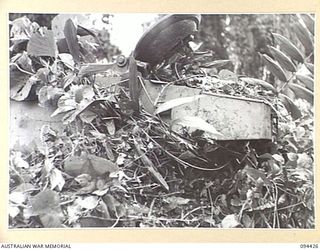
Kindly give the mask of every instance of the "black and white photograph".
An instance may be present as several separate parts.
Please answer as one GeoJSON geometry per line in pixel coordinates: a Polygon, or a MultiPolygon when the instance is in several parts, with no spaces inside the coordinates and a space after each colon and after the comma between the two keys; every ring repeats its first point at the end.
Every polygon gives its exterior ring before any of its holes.
{"type": "Polygon", "coordinates": [[[32,13],[11,12],[7,14],[9,38],[8,45],[10,85],[8,191],[8,229],[79,228],[158,228],[271,229],[315,229],[314,132],[314,49],[315,13],[248,13],[244,14],[158,13],[32,13]]]}

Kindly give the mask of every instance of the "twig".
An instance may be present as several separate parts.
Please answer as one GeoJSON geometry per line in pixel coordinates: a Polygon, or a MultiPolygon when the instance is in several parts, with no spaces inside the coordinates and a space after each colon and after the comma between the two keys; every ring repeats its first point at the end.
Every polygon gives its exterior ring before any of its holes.
{"type": "Polygon", "coordinates": [[[138,78],[142,87],[143,88],[150,103],[153,104],[153,102],[145,86],[143,79],[139,76],[138,77],[138,78]]]}
{"type": "Polygon", "coordinates": [[[211,192],[210,187],[208,187],[207,190],[209,196],[211,208],[211,219],[213,219],[214,208],[211,192]]]}
{"type": "Polygon", "coordinates": [[[20,67],[18,64],[14,63],[10,63],[9,66],[13,65],[14,66],[20,71],[29,75],[33,76],[35,74],[30,72],[29,72],[21,68],[20,67]]]}
{"type": "Polygon", "coordinates": [[[187,213],[182,217],[182,221],[183,220],[191,214],[196,211],[202,209],[211,207],[212,206],[208,206],[202,207],[204,206],[200,206],[196,208],[195,208],[187,213]]]}
{"type": "Polygon", "coordinates": [[[155,204],[156,198],[154,198],[151,203],[148,215],[149,219],[151,217],[154,204],[155,204]]]}
{"type": "Polygon", "coordinates": [[[187,77],[181,78],[177,80],[169,82],[158,81],[150,80],[150,82],[160,83],[162,84],[166,84],[162,89],[159,94],[154,103],[154,106],[157,105],[158,102],[162,96],[165,90],[170,86],[181,81],[183,81],[194,78],[199,77],[203,77],[203,75],[198,75],[200,74],[196,75],[195,75],[187,77]]]}
{"type": "Polygon", "coordinates": [[[303,200],[302,202],[297,202],[299,203],[294,204],[284,207],[278,209],[278,211],[288,209],[296,206],[303,205],[304,204],[303,200]]]}
{"type": "Polygon", "coordinates": [[[153,104],[155,106],[156,106],[163,94],[166,89],[170,86],[174,84],[174,82],[170,82],[166,84],[161,90],[159,94],[155,100],[153,104]]]}
{"type": "Polygon", "coordinates": [[[187,167],[191,167],[199,170],[208,171],[217,171],[222,169],[228,165],[229,165],[230,161],[223,165],[217,168],[204,168],[197,166],[194,165],[184,161],[170,153],[170,152],[166,150],[157,142],[144,131],[143,131],[147,137],[151,140],[168,155],[174,159],[181,164],[187,167]]]}

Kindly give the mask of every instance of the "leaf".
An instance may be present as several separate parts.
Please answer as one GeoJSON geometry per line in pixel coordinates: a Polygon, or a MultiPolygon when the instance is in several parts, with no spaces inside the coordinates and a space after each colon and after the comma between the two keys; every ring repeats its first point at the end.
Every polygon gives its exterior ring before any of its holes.
{"type": "Polygon", "coordinates": [[[38,98],[40,106],[45,107],[57,106],[56,105],[58,101],[58,100],[64,93],[63,89],[61,88],[50,86],[44,86],[39,90],[38,97],[38,98]]]}
{"type": "Polygon", "coordinates": [[[69,50],[73,58],[73,59],[76,63],[80,61],[80,49],[77,37],[77,30],[72,20],[70,19],[68,19],[65,24],[64,30],[64,34],[66,39],[69,50]]]}
{"type": "Polygon", "coordinates": [[[307,28],[304,27],[300,22],[296,22],[293,26],[295,32],[299,40],[304,47],[305,49],[306,55],[308,55],[313,52],[314,48],[313,42],[311,38],[311,35],[307,28]]]}
{"type": "Polygon", "coordinates": [[[80,69],[79,70],[78,77],[81,77],[79,78],[89,75],[91,75],[105,72],[113,68],[114,66],[114,64],[106,64],[88,63],[90,64],[85,64],[81,65],[80,69]]]}
{"type": "Polygon", "coordinates": [[[8,212],[10,217],[13,219],[20,213],[20,210],[18,206],[10,204],[9,207],[8,212]]]}
{"type": "Polygon", "coordinates": [[[109,194],[107,194],[103,196],[103,200],[107,206],[110,213],[112,215],[118,218],[122,217],[124,216],[126,212],[125,213],[124,207],[120,202],[111,195],[109,194]]]}
{"type": "Polygon", "coordinates": [[[87,101],[91,101],[95,95],[94,91],[92,86],[86,85],[85,85],[75,90],[75,101],[78,103],[80,103],[84,101],[87,102],[87,101]]]}
{"type": "Polygon", "coordinates": [[[114,221],[110,221],[101,219],[100,218],[92,217],[83,217],[79,219],[79,222],[81,226],[81,228],[95,227],[95,228],[99,227],[104,228],[114,226],[114,221]]]}
{"type": "Polygon", "coordinates": [[[20,192],[25,193],[31,191],[36,190],[36,188],[33,184],[29,183],[21,183],[20,185],[16,187],[13,191],[16,192],[20,192]]]}
{"type": "Polygon", "coordinates": [[[279,97],[280,99],[283,104],[287,110],[289,114],[291,114],[292,117],[294,121],[302,116],[300,109],[296,106],[291,98],[281,93],[280,92],[279,97]]]}
{"type": "Polygon", "coordinates": [[[61,113],[64,113],[68,111],[75,110],[77,106],[77,104],[73,98],[70,95],[66,94],[59,98],[58,103],[58,107],[51,115],[51,117],[53,117],[61,113]]]}
{"type": "Polygon", "coordinates": [[[126,156],[127,155],[123,153],[119,153],[118,158],[117,156],[116,164],[119,166],[123,165],[125,161],[126,156]]]}
{"type": "Polygon", "coordinates": [[[220,70],[218,74],[221,81],[222,80],[228,80],[236,82],[238,79],[237,73],[236,75],[235,73],[231,71],[226,69],[221,69],[223,70],[220,70]]]}
{"type": "Polygon", "coordinates": [[[11,58],[11,60],[21,67],[23,69],[29,72],[33,72],[32,60],[31,59],[28,55],[26,51],[23,51],[22,54],[20,54],[19,58],[17,60],[13,60],[14,57],[11,58]]]}
{"type": "Polygon", "coordinates": [[[296,74],[296,78],[302,83],[310,90],[314,91],[314,83],[313,79],[307,76],[299,74],[296,74]]]}
{"type": "Polygon", "coordinates": [[[23,16],[12,21],[11,24],[12,26],[10,30],[10,37],[12,37],[16,39],[29,39],[30,35],[31,34],[33,30],[35,30],[40,27],[37,24],[33,23],[25,16],[23,16]]]}
{"type": "Polygon", "coordinates": [[[264,55],[263,53],[262,58],[269,71],[279,79],[284,82],[288,81],[284,71],[272,58],[265,54],[264,55]]]}
{"type": "Polygon", "coordinates": [[[83,174],[89,174],[90,172],[87,166],[86,167],[87,161],[88,161],[86,156],[84,155],[82,156],[70,156],[65,159],[64,164],[64,169],[66,173],[74,177],[83,174]]]}
{"type": "Polygon", "coordinates": [[[93,122],[93,120],[97,118],[98,116],[97,114],[92,111],[88,110],[86,110],[82,112],[79,116],[79,117],[84,123],[88,123],[89,124],[93,122]]]}
{"type": "Polygon", "coordinates": [[[141,158],[141,160],[150,173],[162,187],[169,191],[169,187],[167,183],[160,173],[157,171],[153,163],[146,155],[141,149],[140,146],[136,140],[134,138],[134,142],[135,148],[138,154],[141,158]]]}
{"type": "Polygon", "coordinates": [[[184,116],[186,117],[179,118],[172,121],[170,127],[175,126],[173,125],[179,124],[183,126],[191,127],[197,129],[207,132],[215,138],[219,138],[223,137],[223,134],[222,134],[215,129],[212,125],[206,122],[206,121],[199,117],[191,116],[184,116]]]}
{"type": "Polygon", "coordinates": [[[118,172],[119,170],[118,165],[113,162],[104,158],[93,155],[87,155],[89,161],[97,175],[101,175],[107,173],[111,173],[118,172]]]}
{"type": "Polygon", "coordinates": [[[107,127],[107,129],[110,135],[114,135],[116,130],[115,126],[114,121],[113,119],[109,120],[110,119],[106,120],[105,119],[105,124],[107,127]]]}
{"type": "Polygon", "coordinates": [[[313,162],[312,158],[306,153],[300,153],[302,154],[298,154],[297,165],[300,168],[305,169],[309,169],[311,165],[312,167],[313,162]]]}
{"type": "Polygon", "coordinates": [[[281,163],[282,165],[286,162],[285,161],[282,155],[278,154],[274,154],[273,153],[272,158],[279,163],[281,163]]]}
{"type": "Polygon", "coordinates": [[[253,219],[251,219],[249,215],[245,214],[243,214],[242,219],[243,224],[245,228],[252,228],[254,227],[254,223],[253,219]]]}
{"type": "Polygon", "coordinates": [[[29,55],[38,56],[43,56],[56,57],[57,53],[57,47],[53,33],[51,30],[43,29],[42,34],[39,32],[33,33],[28,43],[27,48],[27,52],[29,55]]]}
{"type": "Polygon", "coordinates": [[[51,171],[50,175],[50,179],[51,187],[52,191],[56,186],[58,189],[58,191],[61,191],[65,183],[65,181],[63,177],[62,173],[59,169],[55,168],[51,171]]]}
{"type": "Polygon", "coordinates": [[[230,60],[215,60],[215,61],[204,63],[206,64],[201,64],[200,67],[203,68],[209,68],[216,67],[214,68],[222,67],[226,65],[230,62],[232,61],[230,60]]]}
{"type": "Polygon", "coordinates": [[[188,199],[182,197],[172,196],[170,197],[164,198],[164,201],[170,203],[176,203],[178,205],[185,205],[187,204],[192,200],[188,199]]]}
{"type": "Polygon", "coordinates": [[[72,176],[77,176],[83,174],[98,175],[102,175],[108,173],[113,173],[119,171],[119,169],[117,165],[113,162],[104,158],[93,155],[85,154],[84,154],[80,156],[70,156],[65,160],[64,167],[66,173],[72,176]]]}
{"type": "Polygon", "coordinates": [[[264,172],[258,169],[255,169],[251,167],[247,166],[243,169],[243,172],[247,174],[247,176],[254,180],[254,181],[258,181],[258,179],[260,179],[262,180],[264,185],[268,186],[272,186],[271,182],[270,181],[266,176],[264,172]]]}
{"type": "Polygon", "coordinates": [[[57,39],[61,39],[64,38],[64,29],[66,21],[69,19],[73,20],[77,25],[82,25],[86,27],[89,23],[89,18],[87,15],[83,14],[58,14],[53,18],[51,22],[51,26],[55,36],[57,39]]]}
{"type": "Polygon", "coordinates": [[[312,92],[306,88],[297,84],[291,83],[288,85],[291,90],[295,93],[296,97],[307,100],[309,103],[313,105],[313,102],[314,96],[313,92],[312,92]]]}
{"type": "Polygon", "coordinates": [[[292,62],[289,57],[279,50],[272,46],[268,46],[269,49],[272,54],[277,62],[285,69],[291,72],[296,72],[296,68],[294,64],[292,62]]]}
{"type": "Polygon", "coordinates": [[[169,211],[181,206],[186,205],[192,200],[188,199],[182,197],[170,196],[172,197],[168,197],[164,198],[164,200],[167,204],[168,202],[168,208],[167,210],[169,211]]]}
{"type": "MultiPolygon", "coordinates": [[[[70,67],[74,67],[74,63],[75,63],[71,54],[65,53],[62,53],[58,54],[58,55],[60,59],[66,66],[70,68],[70,67]]],[[[64,87],[65,89],[65,86],[64,87]]]]}
{"type": "Polygon", "coordinates": [[[315,23],[315,21],[313,17],[309,14],[300,14],[300,16],[302,19],[304,23],[312,35],[314,35],[315,23]]]}
{"type": "Polygon", "coordinates": [[[15,168],[17,169],[21,168],[25,169],[29,168],[29,163],[22,158],[22,154],[21,152],[17,152],[13,155],[12,160],[12,162],[15,168]]]}
{"type": "Polygon", "coordinates": [[[305,63],[305,65],[309,71],[313,74],[314,74],[314,64],[310,63],[305,63]]]}
{"type": "Polygon", "coordinates": [[[39,215],[40,220],[42,224],[45,228],[58,228],[62,227],[61,216],[59,214],[55,213],[50,213],[52,214],[43,214],[39,215]]]}
{"type": "Polygon", "coordinates": [[[9,201],[18,205],[21,205],[26,199],[26,195],[24,193],[20,192],[17,192],[15,191],[9,194],[9,201]]]}
{"type": "Polygon", "coordinates": [[[238,216],[235,214],[232,214],[225,216],[223,220],[222,219],[221,224],[222,228],[235,228],[241,226],[241,225],[239,221],[238,216]]]}
{"type": "Polygon", "coordinates": [[[279,44],[282,51],[293,59],[301,63],[305,62],[304,61],[304,58],[302,54],[295,45],[291,43],[288,39],[281,35],[276,33],[272,33],[273,36],[278,44],[279,44]]]}
{"type": "Polygon", "coordinates": [[[241,77],[240,79],[245,82],[252,85],[258,84],[265,88],[266,89],[272,91],[274,93],[276,93],[277,92],[274,86],[271,84],[265,81],[259,79],[246,77],[241,77]]]}
{"type": "Polygon", "coordinates": [[[13,100],[20,101],[27,99],[31,91],[33,86],[36,84],[38,79],[34,76],[31,76],[27,81],[26,83],[22,83],[11,88],[10,91],[10,96],[13,100]]]}
{"type": "Polygon", "coordinates": [[[108,194],[107,194],[103,196],[103,200],[107,206],[110,213],[114,215],[116,215],[117,210],[116,207],[116,206],[120,204],[119,203],[112,195],[108,194]]]}
{"type": "Polygon", "coordinates": [[[99,197],[95,196],[89,196],[82,198],[83,197],[78,197],[76,200],[76,204],[77,204],[81,207],[85,209],[86,209],[90,210],[95,208],[98,205],[99,201],[99,197]]]}
{"type": "Polygon", "coordinates": [[[154,113],[157,114],[158,114],[171,109],[187,103],[195,101],[204,96],[205,95],[194,95],[196,96],[186,97],[178,98],[171,100],[168,101],[158,106],[158,107],[154,113]]]}
{"type": "Polygon", "coordinates": [[[46,189],[29,199],[32,207],[32,211],[33,215],[49,214],[53,212],[57,212],[57,213],[61,211],[59,203],[59,195],[54,191],[47,189],[46,189]]]}

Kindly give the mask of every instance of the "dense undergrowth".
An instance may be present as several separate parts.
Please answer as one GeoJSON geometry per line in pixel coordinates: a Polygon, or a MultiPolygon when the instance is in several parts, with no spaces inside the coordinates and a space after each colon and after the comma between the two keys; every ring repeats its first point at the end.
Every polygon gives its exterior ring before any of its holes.
{"type": "MultiPolygon", "coordinates": [[[[314,228],[313,94],[313,56],[309,39],[305,52],[292,49],[293,44],[280,35],[275,34],[281,49],[273,48],[274,58],[263,55],[268,70],[277,77],[276,82],[271,84],[259,79],[241,76],[223,68],[229,60],[213,60],[210,51],[199,53],[189,50],[175,59],[170,66],[164,65],[147,73],[149,80],[167,85],[178,84],[200,89],[204,92],[210,92],[262,100],[273,109],[273,141],[219,141],[203,127],[191,133],[183,126],[181,133],[173,132],[170,125],[162,120],[158,114],[150,114],[141,107],[136,110],[130,96],[128,80],[117,72],[109,71],[103,82],[97,80],[99,75],[79,75],[81,65],[101,60],[101,37],[99,31],[86,29],[80,25],[76,26],[71,20],[61,23],[60,32],[64,33],[64,38],[57,39],[57,33],[30,21],[24,17],[12,21],[10,35],[10,97],[16,101],[37,100],[42,107],[56,107],[53,116],[60,116],[65,126],[63,130],[57,131],[44,124],[40,133],[41,146],[17,145],[10,150],[9,228],[42,227],[177,227],[314,228]],[[303,66],[307,73],[301,74],[303,66]]],[[[163,106],[160,92],[156,108],[170,109],[178,104],[163,106]]],[[[302,28],[302,38],[307,30],[311,38],[308,21],[304,15],[305,22],[302,28]]],[[[197,120],[190,119],[186,125],[192,127],[197,120]]],[[[143,81],[141,75],[134,75],[143,81]]]]}

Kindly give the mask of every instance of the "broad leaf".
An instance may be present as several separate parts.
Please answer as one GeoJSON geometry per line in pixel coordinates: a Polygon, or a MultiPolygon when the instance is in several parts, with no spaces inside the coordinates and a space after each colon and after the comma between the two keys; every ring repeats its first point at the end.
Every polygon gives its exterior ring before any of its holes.
{"type": "Polygon", "coordinates": [[[315,23],[315,21],[313,17],[309,14],[300,14],[300,16],[308,29],[311,33],[313,35],[314,35],[315,23]]]}
{"type": "Polygon", "coordinates": [[[291,83],[290,82],[289,87],[295,94],[297,98],[305,99],[306,100],[313,105],[313,102],[314,96],[313,92],[312,92],[306,88],[299,85],[297,84],[291,83]]]}
{"type": "Polygon", "coordinates": [[[60,217],[62,217],[57,213],[49,213],[47,214],[43,214],[39,215],[40,220],[43,226],[43,227],[48,228],[58,228],[62,227],[62,221],[60,217]]]}
{"type": "Polygon", "coordinates": [[[65,37],[64,34],[64,29],[66,21],[70,19],[74,21],[77,25],[81,25],[87,27],[89,23],[89,18],[87,15],[81,14],[59,14],[52,19],[51,24],[51,25],[54,35],[57,39],[61,39],[65,37]]]}
{"type": "Polygon", "coordinates": [[[237,74],[231,71],[226,69],[221,69],[223,70],[220,70],[218,74],[221,81],[222,80],[227,80],[235,82],[237,82],[238,78],[237,74]]]}
{"type": "Polygon", "coordinates": [[[92,87],[93,86],[85,85],[75,90],[75,101],[78,103],[84,102],[91,101],[95,95],[94,91],[92,87]]]}
{"type": "Polygon", "coordinates": [[[38,56],[43,56],[56,57],[57,53],[57,47],[54,36],[52,31],[46,29],[42,29],[42,34],[40,34],[40,32],[33,33],[28,43],[27,48],[27,52],[29,55],[38,56]]]}
{"type": "Polygon", "coordinates": [[[177,107],[181,105],[195,101],[204,96],[205,95],[194,95],[196,96],[186,97],[178,98],[171,100],[168,101],[158,106],[158,107],[155,112],[155,114],[158,114],[171,109],[177,107]]]}
{"type": "Polygon", "coordinates": [[[19,192],[15,191],[9,194],[9,201],[18,205],[21,205],[24,201],[25,203],[25,201],[27,197],[23,192],[19,192]]]}
{"type": "Polygon", "coordinates": [[[59,195],[55,192],[47,189],[30,198],[31,205],[32,207],[32,211],[33,215],[37,215],[46,214],[54,212],[59,212],[61,211],[59,203],[59,195]]]}
{"type": "MultiPolygon", "coordinates": [[[[60,59],[64,64],[65,65],[70,68],[72,69],[74,66],[74,61],[72,55],[67,53],[62,53],[58,54],[58,55],[60,59]]],[[[65,89],[65,86],[64,87],[65,89]]]]}
{"type": "Polygon", "coordinates": [[[10,37],[12,37],[15,39],[29,39],[30,35],[31,34],[40,27],[35,23],[31,23],[31,21],[25,16],[23,16],[12,21],[11,24],[12,26],[10,30],[10,37]]]}
{"type": "Polygon", "coordinates": [[[108,173],[113,173],[119,171],[119,169],[117,165],[113,162],[104,158],[93,155],[88,154],[84,154],[80,156],[69,156],[65,161],[64,168],[66,173],[67,173],[72,176],[77,176],[83,174],[98,175],[102,175],[108,173]]]}
{"type": "Polygon", "coordinates": [[[105,124],[110,135],[114,135],[116,131],[115,124],[114,125],[114,120],[112,119],[108,120],[110,119],[106,120],[105,119],[105,124]]]}
{"type": "Polygon", "coordinates": [[[311,53],[313,52],[314,48],[313,42],[311,38],[311,35],[307,28],[304,27],[300,22],[296,22],[293,26],[295,32],[299,40],[304,47],[307,56],[311,53]]]}
{"type": "Polygon", "coordinates": [[[223,137],[223,134],[222,134],[215,129],[216,128],[201,118],[200,117],[190,116],[186,116],[181,118],[176,119],[171,122],[171,127],[175,125],[179,124],[183,126],[191,127],[197,129],[210,133],[210,135],[214,137],[215,138],[219,138],[223,137]]]}
{"type": "Polygon", "coordinates": [[[118,165],[113,162],[104,158],[93,155],[87,155],[89,161],[96,173],[96,174],[101,175],[107,173],[113,173],[119,171],[118,165]]]}
{"type": "Polygon", "coordinates": [[[279,50],[272,46],[268,46],[269,49],[272,54],[277,62],[285,69],[291,72],[296,72],[296,68],[294,64],[292,62],[289,57],[279,50]]]}
{"type": "Polygon", "coordinates": [[[98,116],[99,115],[94,112],[90,110],[87,110],[83,111],[83,112],[79,114],[79,118],[85,123],[89,123],[89,124],[93,122],[93,120],[97,118],[98,116]]]}
{"type": "Polygon", "coordinates": [[[88,210],[93,209],[97,206],[99,202],[99,198],[96,196],[89,196],[82,198],[83,197],[78,197],[76,200],[76,204],[78,204],[81,208],[88,209],[88,210]]]}
{"type": "Polygon", "coordinates": [[[280,93],[279,96],[280,99],[283,104],[287,110],[291,115],[293,119],[294,120],[295,120],[301,117],[301,113],[300,109],[296,106],[291,98],[286,95],[280,93]]]}
{"type": "Polygon", "coordinates": [[[51,86],[44,86],[39,90],[38,97],[38,98],[40,106],[45,107],[57,106],[56,105],[57,103],[59,98],[64,94],[64,92],[62,88],[59,88],[51,86]]]}
{"type": "Polygon", "coordinates": [[[60,191],[61,191],[65,183],[65,181],[61,171],[59,169],[55,168],[51,171],[49,178],[50,177],[51,188],[52,190],[56,188],[57,186],[57,190],[60,191]]]}
{"type": "Polygon", "coordinates": [[[28,98],[33,86],[37,83],[38,79],[34,76],[32,76],[26,81],[28,82],[21,82],[20,84],[13,86],[10,90],[10,97],[15,100],[18,101],[22,101],[28,98]]]}
{"type": "Polygon", "coordinates": [[[295,45],[282,35],[276,33],[272,33],[275,39],[277,44],[279,44],[282,51],[293,59],[301,63],[305,62],[304,61],[304,58],[302,54],[295,45]]]}
{"type": "Polygon", "coordinates": [[[235,228],[241,226],[241,225],[239,221],[238,216],[235,214],[232,214],[225,216],[223,220],[222,219],[221,224],[222,228],[235,228]]]}
{"type": "Polygon", "coordinates": [[[305,85],[308,89],[314,91],[314,83],[313,79],[307,76],[299,74],[297,74],[296,77],[299,81],[305,85]]]}
{"type": "Polygon", "coordinates": [[[65,159],[64,164],[64,169],[66,173],[70,175],[75,177],[80,175],[83,174],[90,174],[89,168],[88,168],[87,164],[88,161],[86,155],[81,155],[83,156],[70,156],[65,159]]]}
{"type": "Polygon", "coordinates": [[[284,82],[288,81],[284,71],[272,58],[265,54],[263,54],[262,57],[265,64],[270,72],[277,77],[278,77],[278,79],[284,82]]]}
{"type": "Polygon", "coordinates": [[[109,194],[105,194],[102,199],[107,206],[110,213],[113,217],[115,217],[119,218],[124,216],[125,215],[125,211],[123,205],[116,199],[111,195],[109,194]]]}
{"type": "Polygon", "coordinates": [[[314,74],[314,64],[310,63],[305,63],[305,65],[309,71],[313,74],[314,74]]]}
{"type": "Polygon", "coordinates": [[[75,62],[79,62],[80,60],[80,49],[77,37],[77,31],[76,27],[71,19],[68,19],[65,24],[64,30],[64,34],[66,39],[69,50],[75,62]]]}
{"type": "Polygon", "coordinates": [[[249,84],[253,85],[257,84],[260,85],[266,89],[271,91],[275,93],[276,93],[276,91],[275,87],[271,84],[265,81],[259,79],[246,77],[241,77],[240,79],[245,82],[249,84]]]}
{"type": "Polygon", "coordinates": [[[253,167],[246,166],[243,170],[243,172],[247,174],[247,176],[251,178],[252,180],[257,181],[260,179],[262,180],[264,185],[266,186],[270,186],[272,185],[270,181],[266,176],[266,174],[262,171],[261,170],[252,168],[253,167]]]}

